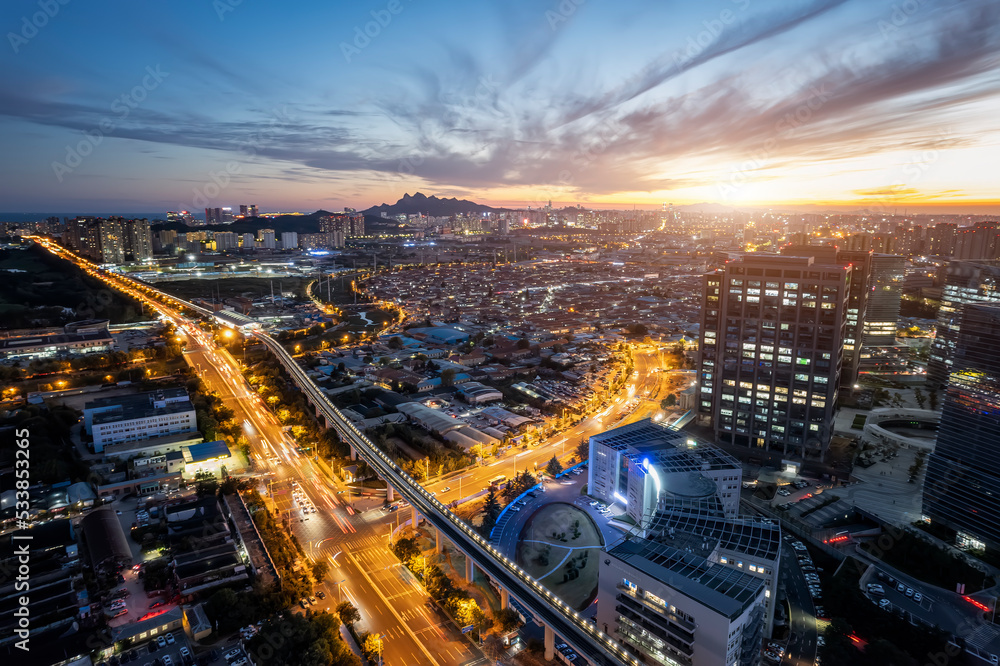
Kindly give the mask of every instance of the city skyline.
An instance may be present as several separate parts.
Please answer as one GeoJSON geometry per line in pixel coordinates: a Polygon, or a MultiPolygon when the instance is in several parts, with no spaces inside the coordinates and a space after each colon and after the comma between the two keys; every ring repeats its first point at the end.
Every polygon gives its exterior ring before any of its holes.
{"type": "Polygon", "coordinates": [[[866,210],[983,214],[1000,211],[987,166],[996,144],[997,59],[1000,39],[989,31],[999,9],[988,2],[867,3],[833,0],[780,4],[738,0],[678,8],[623,7],[567,2],[545,6],[490,4],[450,10],[397,1],[367,8],[301,6],[295,11],[224,1],[198,7],[83,9],[58,3],[45,14],[37,3],[9,3],[0,12],[5,31],[5,93],[0,108],[6,145],[1,196],[8,211],[198,209],[258,200],[264,210],[367,208],[417,190],[509,207],[576,204],[596,208],[657,208],[666,200],[679,207],[708,201],[731,207],[811,211],[866,210]],[[114,38],[115,49],[94,48],[114,38]]]}

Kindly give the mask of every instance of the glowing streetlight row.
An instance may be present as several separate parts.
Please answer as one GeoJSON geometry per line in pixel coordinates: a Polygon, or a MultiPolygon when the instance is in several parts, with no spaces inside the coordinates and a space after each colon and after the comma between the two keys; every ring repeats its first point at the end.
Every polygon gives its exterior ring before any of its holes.
{"type": "MultiPolygon", "coordinates": [[[[551,603],[562,611],[567,620],[604,645],[626,662],[637,664],[632,657],[606,635],[602,634],[588,622],[581,619],[579,613],[570,607],[493,546],[456,516],[385,454],[374,446],[361,431],[350,422],[308,378],[293,359],[282,359],[283,364],[318,401],[323,403],[324,408],[346,432],[353,434],[354,443],[371,455],[378,457],[389,467],[389,472],[393,472],[413,490],[418,491],[430,505],[475,543],[490,553],[498,563],[519,579],[544,596],[551,603]]],[[[261,333],[260,335],[279,356],[288,356],[287,351],[269,336],[261,333]]]]}

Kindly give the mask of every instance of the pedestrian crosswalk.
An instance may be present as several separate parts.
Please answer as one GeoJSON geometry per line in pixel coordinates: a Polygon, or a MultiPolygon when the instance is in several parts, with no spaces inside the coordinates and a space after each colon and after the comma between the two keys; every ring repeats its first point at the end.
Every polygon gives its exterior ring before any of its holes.
{"type": "Polygon", "coordinates": [[[971,634],[965,639],[968,644],[978,648],[987,648],[1000,634],[1000,629],[990,625],[984,624],[980,626],[971,634]]]}

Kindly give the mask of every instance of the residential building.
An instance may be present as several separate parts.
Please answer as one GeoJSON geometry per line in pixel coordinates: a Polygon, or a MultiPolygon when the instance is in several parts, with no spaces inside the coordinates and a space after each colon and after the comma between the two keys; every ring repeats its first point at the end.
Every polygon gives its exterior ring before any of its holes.
{"type": "Polygon", "coordinates": [[[239,244],[239,236],[233,232],[216,232],[213,237],[215,244],[215,249],[220,252],[223,252],[228,250],[237,249],[239,244]]]}
{"type": "Polygon", "coordinates": [[[962,308],[961,325],[953,339],[954,348],[949,369],[949,379],[934,451],[929,460],[923,495],[923,512],[934,523],[939,523],[957,531],[959,543],[980,548],[1000,549],[1000,353],[1000,305],[970,304],[962,308]]]}
{"type": "Polygon", "coordinates": [[[852,266],[817,263],[813,257],[780,256],[750,253],[705,276],[699,363],[700,398],[697,417],[701,424],[713,427],[718,441],[754,449],[774,461],[793,453],[822,460],[831,441],[835,403],[841,380],[852,266]]]}
{"type": "Polygon", "coordinates": [[[102,452],[106,444],[152,439],[172,434],[193,432],[197,430],[195,410],[185,389],[175,388],[131,395],[102,398],[86,403],[84,410],[85,430],[92,436],[94,452],[102,452]]]}
{"type": "Polygon", "coordinates": [[[260,229],[258,232],[258,240],[261,248],[268,249],[276,249],[276,242],[275,231],[272,229],[260,229]]]}
{"type": "Polygon", "coordinates": [[[152,257],[153,253],[151,230],[149,221],[145,219],[124,220],[124,249],[126,257],[134,261],[143,261],[152,257]]]}
{"type": "Polygon", "coordinates": [[[1000,261],[978,262],[954,261],[949,263],[946,269],[940,307],[938,312],[936,336],[931,347],[928,369],[928,380],[939,386],[946,382],[951,372],[951,368],[956,351],[956,344],[961,326],[964,307],[969,304],[989,304],[1000,303],[1000,261]]]}
{"type": "Polygon", "coordinates": [[[125,242],[122,218],[110,218],[102,220],[98,223],[99,231],[100,247],[98,261],[102,263],[120,264],[125,262],[125,242]]]}
{"type": "Polygon", "coordinates": [[[248,249],[252,250],[256,247],[255,238],[252,233],[243,233],[240,238],[240,247],[245,250],[248,249]]]}
{"type": "Polygon", "coordinates": [[[281,233],[281,247],[284,249],[294,249],[298,247],[298,236],[297,232],[290,231],[286,231],[281,233]]]}

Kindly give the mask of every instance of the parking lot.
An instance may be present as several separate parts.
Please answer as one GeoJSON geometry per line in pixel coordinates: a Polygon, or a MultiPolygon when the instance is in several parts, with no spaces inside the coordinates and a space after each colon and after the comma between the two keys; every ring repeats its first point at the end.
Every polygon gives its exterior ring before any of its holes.
{"type": "Polygon", "coordinates": [[[895,610],[907,614],[909,620],[919,624],[925,622],[919,618],[920,614],[930,611],[933,607],[933,599],[927,595],[920,587],[915,587],[911,584],[897,579],[886,572],[875,569],[862,578],[862,585],[866,596],[884,610],[891,612],[895,610]]]}
{"type": "Polygon", "coordinates": [[[210,654],[204,654],[196,662],[187,638],[182,630],[177,630],[161,635],[141,645],[114,656],[105,662],[101,662],[98,666],[118,666],[122,664],[134,662],[138,665],[145,666],[191,666],[196,663],[202,666],[207,666],[211,663],[210,654]]]}

